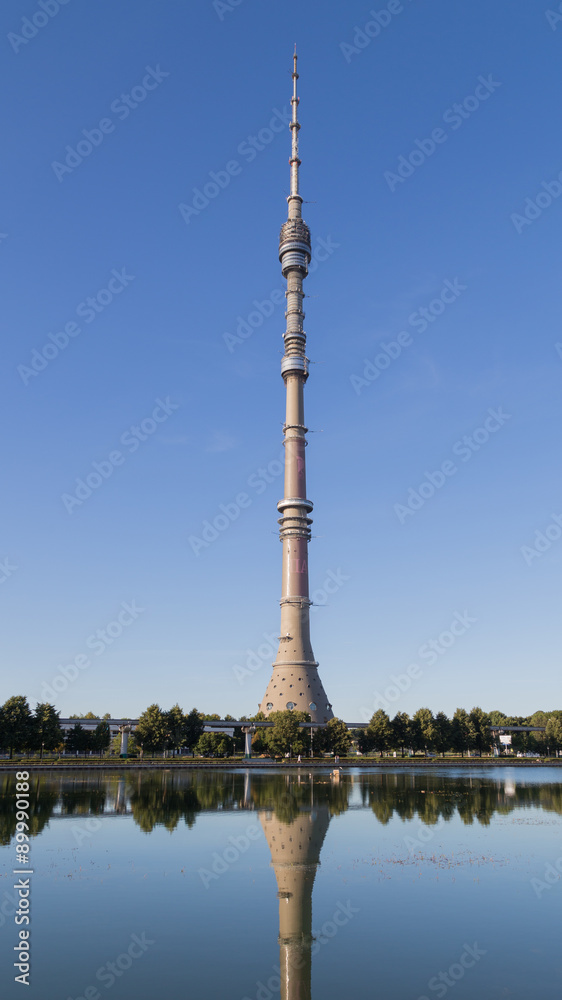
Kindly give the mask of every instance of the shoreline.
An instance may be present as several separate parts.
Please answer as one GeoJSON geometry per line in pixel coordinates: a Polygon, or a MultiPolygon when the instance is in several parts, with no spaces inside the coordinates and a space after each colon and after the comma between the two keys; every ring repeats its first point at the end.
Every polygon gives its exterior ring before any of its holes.
{"type": "Polygon", "coordinates": [[[219,760],[178,761],[160,759],[146,762],[122,760],[111,762],[98,761],[16,762],[0,761],[0,773],[24,770],[32,771],[85,770],[194,770],[207,769],[212,770],[262,768],[269,770],[288,770],[333,769],[348,770],[383,768],[416,768],[501,767],[562,767],[562,759],[480,758],[473,757],[456,759],[446,758],[390,758],[359,760],[343,759],[337,764],[330,760],[281,761],[283,762],[262,760],[258,758],[233,760],[219,760]]]}

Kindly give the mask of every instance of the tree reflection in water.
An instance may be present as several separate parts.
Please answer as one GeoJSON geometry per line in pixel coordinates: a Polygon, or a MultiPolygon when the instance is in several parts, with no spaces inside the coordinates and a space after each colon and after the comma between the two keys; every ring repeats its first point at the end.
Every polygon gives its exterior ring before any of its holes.
{"type": "MultiPolygon", "coordinates": [[[[395,815],[404,820],[418,820],[429,826],[449,821],[457,814],[464,824],[488,825],[495,814],[506,815],[516,809],[535,808],[562,814],[562,785],[556,781],[526,783],[524,771],[517,779],[485,775],[451,775],[446,773],[394,771],[362,773],[343,773],[339,782],[332,781],[328,772],[309,775],[307,771],[277,772],[186,770],[105,772],[97,770],[75,772],[67,771],[30,774],[30,822],[32,835],[40,834],[51,819],[75,816],[132,815],[136,824],[147,834],[159,825],[173,831],[183,819],[188,828],[193,827],[199,812],[212,811],[249,810],[272,812],[281,823],[290,824],[304,811],[324,806],[332,817],[349,809],[351,794],[355,796],[354,803],[372,811],[379,823],[386,825],[395,815]]],[[[16,774],[12,772],[0,778],[0,844],[8,845],[16,832],[16,774]]]]}

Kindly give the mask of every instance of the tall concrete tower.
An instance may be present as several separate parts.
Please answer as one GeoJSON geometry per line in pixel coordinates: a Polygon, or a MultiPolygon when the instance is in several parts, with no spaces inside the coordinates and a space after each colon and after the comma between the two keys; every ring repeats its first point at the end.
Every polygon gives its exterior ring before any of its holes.
{"type": "Polygon", "coordinates": [[[300,127],[298,120],[297,71],[297,56],[295,51],[294,59],[291,133],[292,147],[290,162],[290,193],[288,197],[288,217],[280,232],[279,255],[283,275],[287,281],[286,331],[284,335],[285,352],[281,364],[281,372],[286,388],[286,419],[284,427],[285,465],[284,498],[278,502],[280,535],[283,550],[280,645],[273,667],[273,674],[259,709],[267,716],[272,712],[293,709],[308,712],[314,722],[328,722],[334,715],[320,679],[310,640],[309,612],[308,547],[313,504],[306,496],[305,448],[307,444],[304,414],[304,387],[308,377],[308,360],[305,353],[306,335],[303,329],[303,281],[307,274],[311,256],[310,230],[302,218],[302,198],[299,192],[299,167],[298,134],[300,127]]]}

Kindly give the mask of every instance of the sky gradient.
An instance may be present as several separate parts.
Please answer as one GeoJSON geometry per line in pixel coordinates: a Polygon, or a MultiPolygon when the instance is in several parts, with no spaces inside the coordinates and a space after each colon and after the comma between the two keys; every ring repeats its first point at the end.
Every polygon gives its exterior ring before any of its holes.
{"type": "Polygon", "coordinates": [[[236,715],[256,712],[270,675],[278,630],[281,563],[276,504],[283,491],[281,470],[284,387],[280,376],[284,296],[276,247],[289,187],[291,56],[298,41],[303,214],[312,231],[314,266],[304,285],[310,376],[306,389],[308,493],[315,505],[310,564],[312,642],[324,685],[337,716],[356,722],[380,707],[395,711],[499,708],[513,715],[560,707],[560,570],[562,563],[562,498],[559,456],[562,343],[560,324],[560,249],[562,145],[558,128],[562,16],[540,4],[395,0],[385,5],[283,1],[97,3],[4,0],[1,22],[5,194],[0,222],[3,297],[1,373],[5,411],[1,598],[4,620],[0,703],[14,693],[55,702],[59,710],[134,717],[152,702],[236,715]]]}

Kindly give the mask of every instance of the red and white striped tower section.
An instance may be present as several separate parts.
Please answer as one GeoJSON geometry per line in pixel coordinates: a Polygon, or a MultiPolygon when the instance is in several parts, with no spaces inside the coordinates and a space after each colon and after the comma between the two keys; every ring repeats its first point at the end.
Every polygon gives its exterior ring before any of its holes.
{"type": "Polygon", "coordinates": [[[285,351],[281,364],[281,372],[286,388],[286,421],[284,427],[285,465],[284,499],[278,502],[280,531],[283,553],[280,643],[271,679],[259,709],[267,716],[272,712],[290,709],[308,712],[314,722],[328,722],[334,715],[320,679],[310,640],[308,563],[312,502],[306,498],[305,450],[307,429],[304,419],[304,387],[308,377],[308,360],[306,356],[306,335],[303,329],[303,281],[307,274],[311,256],[310,230],[302,218],[302,198],[299,192],[299,175],[298,134],[297,57],[295,51],[294,59],[291,133],[292,141],[290,194],[288,198],[288,219],[281,227],[279,253],[283,275],[287,281],[287,327],[284,335],[285,351]]]}

